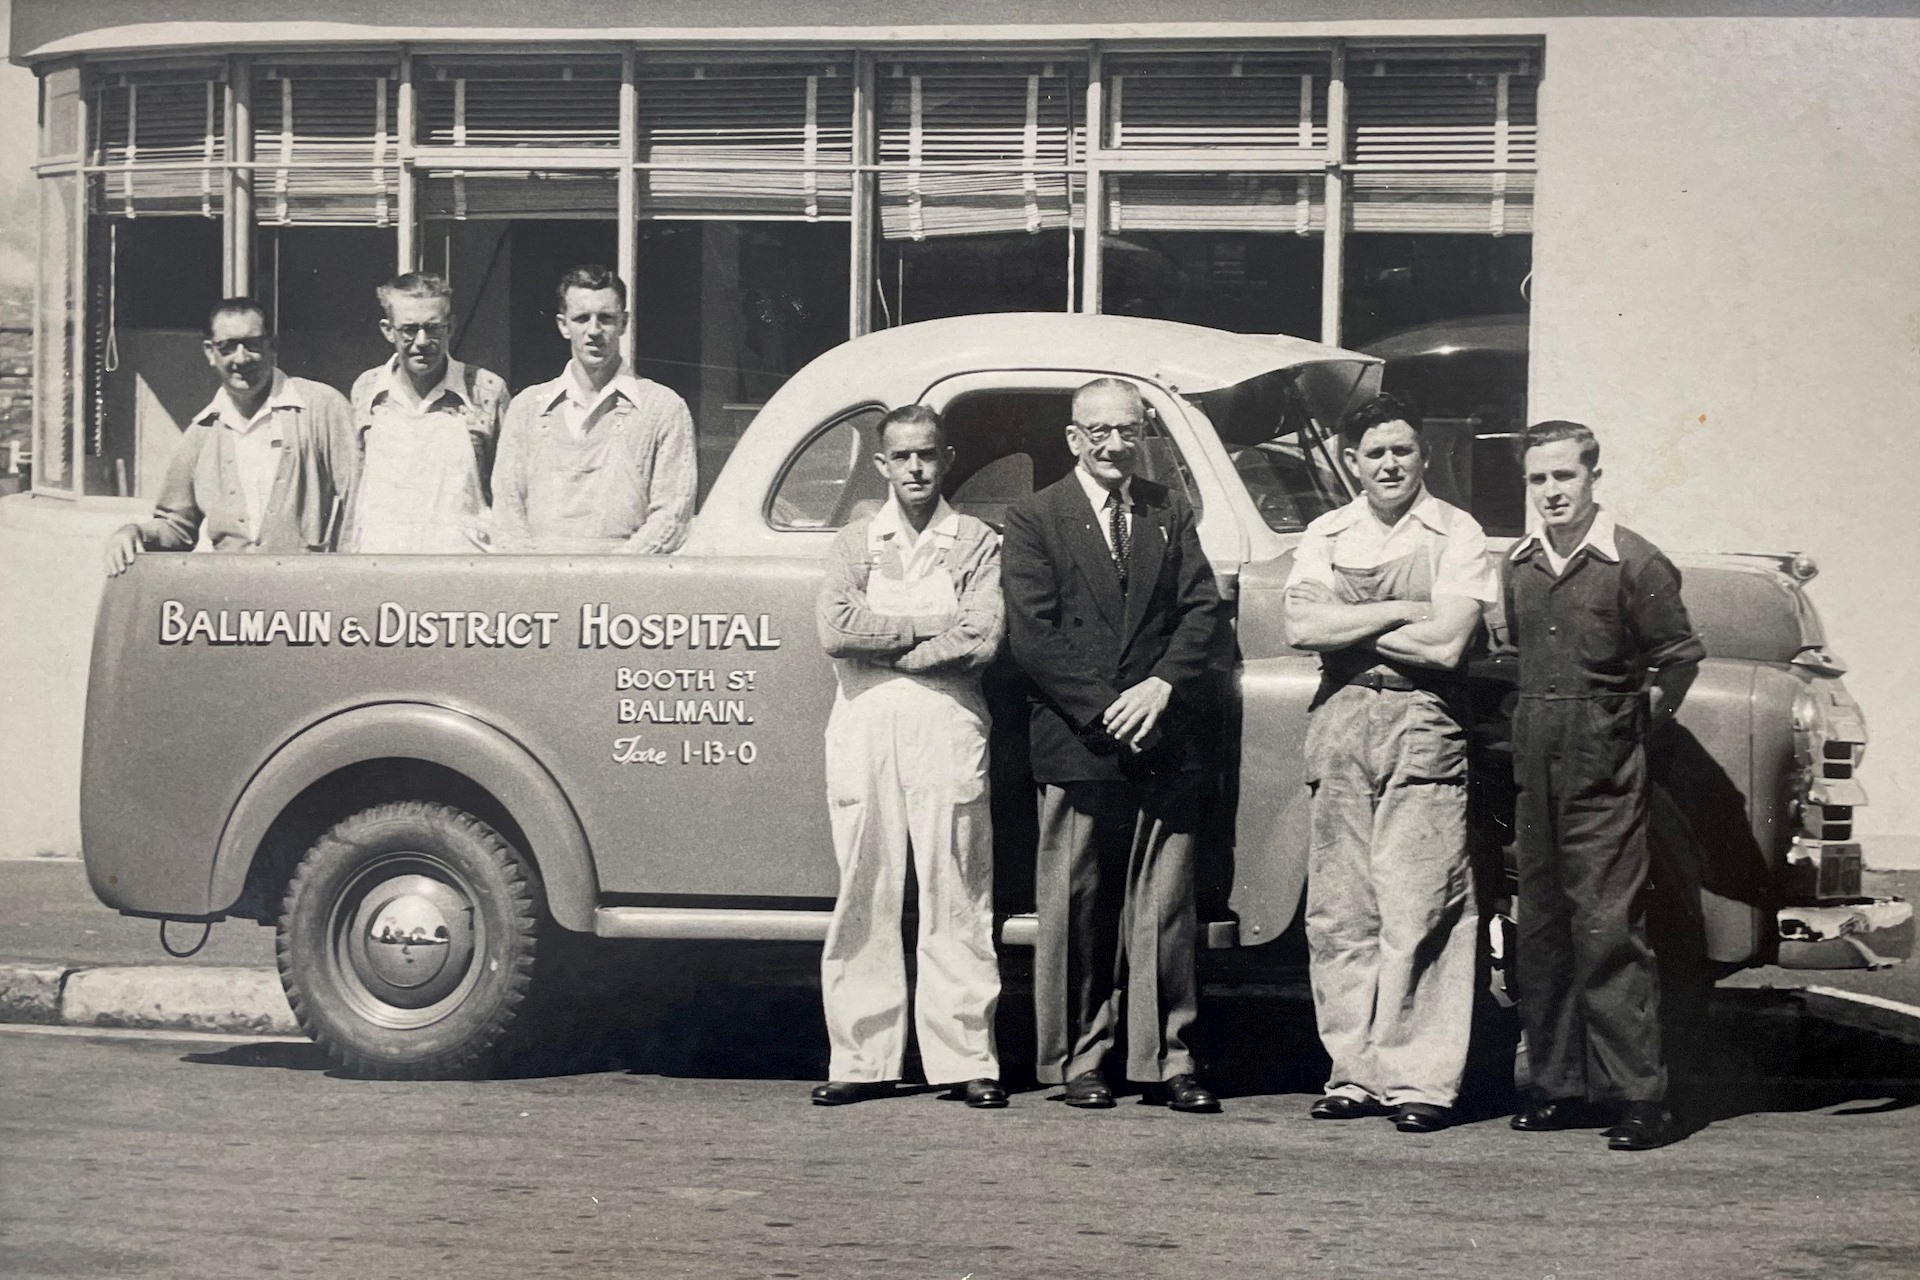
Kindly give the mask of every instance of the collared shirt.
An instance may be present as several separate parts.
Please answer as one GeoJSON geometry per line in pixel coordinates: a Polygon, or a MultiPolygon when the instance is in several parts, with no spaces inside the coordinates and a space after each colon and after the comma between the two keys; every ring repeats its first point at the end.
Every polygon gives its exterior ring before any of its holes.
{"type": "Polygon", "coordinates": [[[1302,535],[1287,586],[1313,581],[1334,590],[1336,586],[1335,567],[1360,570],[1372,569],[1425,549],[1432,558],[1432,598],[1453,597],[1488,603],[1499,598],[1497,572],[1488,554],[1485,534],[1472,516],[1424,490],[1390,530],[1373,515],[1365,494],[1311,522],[1302,535]]]}
{"type": "Polygon", "coordinates": [[[1594,528],[1557,572],[1548,560],[1544,536],[1526,536],[1512,550],[1513,567],[1507,586],[1507,610],[1519,659],[1519,691],[1522,697],[1556,699],[1636,695],[1646,686],[1648,671],[1701,660],[1706,654],[1682,601],[1679,570],[1651,543],[1609,519],[1602,538],[1593,536],[1601,521],[1596,517],[1594,528]]]}
{"type": "Polygon", "coordinates": [[[1555,577],[1563,575],[1569,563],[1583,549],[1590,549],[1602,559],[1615,563],[1620,559],[1616,541],[1616,522],[1609,511],[1597,507],[1594,517],[1580,542],[1564,557],[1558,554],[1546,532],[1530,518],[1528,532],[1510,551],[1511,558],[1518,562],[1529,543],[1538,543],[1555,577]]]}
{"type": "Polygon", "coordinates": [[[214,550],[283,553],[332,549],[359,470],[349,401],[329,386],[276,372],[275,388],[269,395],[270,423],[229,422],[240,414],[220,395],[187,425],[156,498],[154,517],[140,526],[144,545],[150,550],[181,551],[192,549],[203,533],[214,550]],[[256,443],[279,438],[274,474],[243,479],[241,443],[250,434],[256,443]],[[250,506],[248,487],[264,495],[258,508],[250,506]]]}
{"type": "Polygon", "coordinates": [[[868,549],[876,556],[885,556],[890,548],[898,560],[900,572],[897,576],[909,581],[923,579],[942,565],[942,553],[953,545],[959,530],[959,515],[942,496],[925,529],[915,533],[896,497],[891,494],[867,526],[868,549]]]}
{"type": "Polygon", "coordinates": [[[252,416],[245,415],[234,401],[229,389],[223,387],[192,421],[221,428],[229,433],[249,531],[257,538],[285,448],[285,434],[279,412],[306,410],[308,404],[283,371],[275,368],[267,398],[252,416]]]}
{"type": "Polygon", "coordinates": [[[904,519],[891,498],[878,514],[843,528],[828,552],[825,577],[816,602],[817,627],[824,650],[842,663],[919,676],[953,676],[977,683],[978,674],[998,653],[1004,634],[1004,606],[1000,585],[1000,537],[979,519],[953,511],[943,500],[928,527],[909,548],[903,545],[904,519]],[[891,571],[895,557],[902,572],[916,570],[925,576],[940,568],[952,576],[956,605],[952,623],[941,634],[916,642],[913,619],[871,609],[867,594],[873,574],[891,571]]]}
{"type": "Polygon", "coordinates": [[[1130,536],[1132,531],[1131,475],[1126,476],[1116,489],[1108,489],[1082,467],[1076,464],[1073,471],[1094,511],[1096,525],[1111,554],[1114,550],[1110,510],[1111,495],[1117,491],[1120,496],[1122,517],[1130,536]]]}
{"type": "Polygon", "coordinates": [[[346,552],[469,552],[486,547],[487,480],[499,431],[510,396],[504,380],[489,371],[449,358],[438,380],[422,397],[396,357],[359,375],[351,396],[361,467],[361,481],[347,510],[339,547],[346,552]]]}
{"type": "Polygon", "coordinates": [[[623,362],[609,381],[597,390],[593,388],[587,374],[577,361],[570,359],[562,376],[549,386],[552,390],[546,406],[550,411],[557,409],[561,420],[577,438],[583,438],[594,424],[598,422],[615,396],[624,396],[629,403],[641,404],[646,396],[640,381],[623,362]]]}
{"type": "Polygon", "coordinates": [[[598,394],[583,385],[571,363],[559,378],[520,391],[507,411],[492,472],[493,546],[502,551],[667,553],[676,549],[685,539],[693,513],[697,479],[693,422],[686,403],[670,389],[622,369],[598,394]]]}

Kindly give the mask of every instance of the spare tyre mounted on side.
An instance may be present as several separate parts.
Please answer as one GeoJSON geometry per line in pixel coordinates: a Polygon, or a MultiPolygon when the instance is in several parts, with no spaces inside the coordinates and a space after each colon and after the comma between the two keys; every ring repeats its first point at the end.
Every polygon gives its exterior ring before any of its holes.
{"type": "Polygon", "coordinates": [[[444,803],[409,801],[371,807],[339,822],[306,853],[291,879],[278,926],[277,961],[289,1003],[303,1030],[331,1057],[354,1074],[383,1078],[440,1078],[481,1073],[513,1043],[515,1031],[526,1024],[552,931],[531,862],[486,823],[444,803]]]}

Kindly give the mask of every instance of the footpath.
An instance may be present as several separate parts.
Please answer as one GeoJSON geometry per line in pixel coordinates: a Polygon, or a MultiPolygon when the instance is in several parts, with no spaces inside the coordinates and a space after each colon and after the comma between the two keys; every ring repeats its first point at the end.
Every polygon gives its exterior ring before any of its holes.
{"type": "MultiPolygon", "coordinates": [[[[160,922],[123,917],[96,901],[78,860],[0,860],[0,1022],[119,1028],[151,1028],[239,1034],[299,1035],[276,974],[273,929],[240,919],[214,924],[201,946],[202,926],[169,924],[165,937],[174,950],[193,952],[178,958],[163,950],[160,922]]],[[[1722,982],[1723,988],[1768,989],[1795,995],[1808,1015],[1920,1044],[1920,958],[1882,971],[1790,971],[1771,967],[1745,971],[1722,982]]],[[[1866,890],[1920,901],[1920,870],[1868,872],[1866,890]]]]}

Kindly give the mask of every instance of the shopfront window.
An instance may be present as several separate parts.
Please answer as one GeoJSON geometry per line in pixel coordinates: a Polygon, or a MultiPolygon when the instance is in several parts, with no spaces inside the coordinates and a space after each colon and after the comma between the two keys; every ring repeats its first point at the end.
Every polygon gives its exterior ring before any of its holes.
{"type": "Polygon", "coordinates": [[[1078,229],[1085,219],[1068,161],[1081,142],[1085,69],[1077,63],[1023,63],[985,60],[882,63],[877,76],[880,240],[875,273],[876,325],[889,326],[962,314],[1073,309],[1078,229]]]}
{"type": "Polygon", "coordinates": [[[552,323],[554,282],[566,267],[593,261],[624,270],[633,294],[635,367],[683,395],[696,417],[704,491],[760,405],[803,364],[852,333],[956,315],[1013,311],[1102,311],[1375,348],[1388,358],[1387,384],[1409,391],[1467,441],[1439,482],[1499,524],[1499,444],[1522,413],[1540,48],[1521,41],[1455,45],[1324,41],[1233,51],[1139,51],[1109,43],[1096,56],[948,49],[922,55],[732,50],[724,54],[645,48],[474,54],[276,50],[236,56],[43,72],[36,430],[40,486],[63,492],[145,491],[189,388],[195,313],[228,282],[262,297],[279,322],[286,367],[342,387],[383,355],[372,289],[403,261],[446,273],[455,289],[455,355],[501,373],[515,390],[557,375],[567,355],[552,323]],[[1410,331],[1472,323],[1508,331],[1485,361],[1417,368],[1410,331]],[[413,113],[402,119],[402,75],[411,75],[413,113]],[[227,136],[242,106],[250,129],[227,136]]]}
{"type": "Polygon", "coordinates": [[[68,493],[77,492],[75,434],[77,381],[73,375],[78,298],[74,290],[74,261],[78,225],[79,177],[69,174],[42,178],[39,184],[39,246],[37,266],[33,482],[36,489],[68,493]]]}

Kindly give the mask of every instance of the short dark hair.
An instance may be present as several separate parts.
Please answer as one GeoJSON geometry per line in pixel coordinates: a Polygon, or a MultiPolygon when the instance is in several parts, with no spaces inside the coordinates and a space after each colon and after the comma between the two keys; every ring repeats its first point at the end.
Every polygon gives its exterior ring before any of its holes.
{"type": "Polygon", "coordinates": [[[274,330],[272,320],[265,306],[257,300],[246,296],[231,296],[222,299],[213,306],[207,316],[203,336],[211,341],[215,324],[221,316],[252,314],[258,316],[266,334],[272,337],[274,330]]]}
{"type": "Polygon", "coordinates": [[[452,289],[444,277],[433,272],[408,272],[397,276],[376,287],[376,293],[384,313],[390,315],[394,298],[403,297],[423,299],[446,299],[451,305],[452,289]]]}
{"type": "Polygon", "coordinates": [[[1356,449],[1369,430],[1384,424],[1399,421],[1407,424],[1420,441],[1423,452],[1425,448],[1422,417],[1418,409],[1409,399],[1389,393],[1379,393],[1348,412],[1340,422],[1339,433],[1344,446],[1356,449]]]}
{"type": "Polygon", "coordinates": [[[887,429],[894,426],[930,426],[934,428],[939,445],[944,448],[948,446],[949,442],[944,422],[938,412],[926,405],[917,403],[898,407],[884,414],[876,429],[876,439],[882,451],[886,448],[887,429]]]}
{"type": "Polygon", "coordinates": [[[611,290],[616,293],[623,311],[627,308],[628,298],[626,285],[616,273],[601,264],[581,264],[568,269],[561,277],[556,290],[556,298],[559,311],[564,314],[566,307],[566,295],[569,290],[577,288],[594,291],[611,290]]]}
{"type": "Polygon", "coordinates": [[[1600,447],[1594,432],[1584,424],[1568,420],[1547,420],[1528,427],[1522,437],[1522,457],[1532,448],[1571,439],[1579,444],[1579,460],[1590,471],[1598,467],[1600,455],[1600,447]]]}

